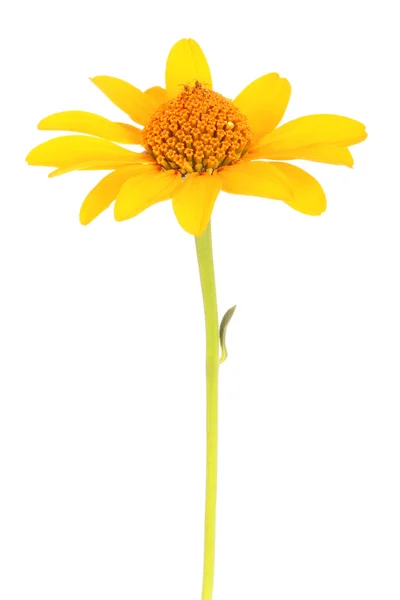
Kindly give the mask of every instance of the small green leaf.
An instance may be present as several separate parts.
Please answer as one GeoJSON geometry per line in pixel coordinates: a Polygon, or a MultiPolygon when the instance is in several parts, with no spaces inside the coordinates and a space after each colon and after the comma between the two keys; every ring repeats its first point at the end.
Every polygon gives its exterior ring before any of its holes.
{"type": "Polygon", "coordinates": [[[226,359],[228,355],[226,345],[226,334],[228,325],[236,309],[236,305],[227,310],[221,321],[219,333],[221,349],[220,364],[222,364],[226,359]]]}

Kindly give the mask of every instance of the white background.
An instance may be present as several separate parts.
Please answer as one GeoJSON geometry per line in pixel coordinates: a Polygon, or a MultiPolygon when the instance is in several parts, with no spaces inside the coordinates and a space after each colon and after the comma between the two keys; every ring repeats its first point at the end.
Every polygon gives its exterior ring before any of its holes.
{"type": "Polygon", "coordinates": [[[221,370],[220,417],[220,458],[215,600],[399,600],[400,535],[399,228],[399,134],[396,49],[397,26],[391,3],[297,1],[225,3],[203,2],[39,1],[9,3],[2,16],[1,175],[1,489],[1,600],[188,600],[201,598],[205,427],[203,314],[193,239],[179,228],[169,203],[159,204],[134,220],[117,224],[110,210],[84,229],[78,222],[79,206],[100,175],[80,172],[48,181],[46,169],[28,168],[23,161],[30,148],[51,136],[35,130],[37,122],[49,113],[82,108],[120,121],[124,116],[87,79],[101,73],[124,78],[143,89],[162,82],[168,49],[181,37],[193,37],[202,45],[212,68],[215,89],[232,98],[254,78],[274,70],[292,81],[293,95],[284,120],[321,111],[347,115],[367,123],[369,141],[354,148],[355,169],[299,162],[322,182],[328,197],[328,212],[317,218],[303,216],[280,203],[264,199],[221,195],[212,218],[220,313],[233,304],[239,305],[228,333],[229,358],[221,370]]]}

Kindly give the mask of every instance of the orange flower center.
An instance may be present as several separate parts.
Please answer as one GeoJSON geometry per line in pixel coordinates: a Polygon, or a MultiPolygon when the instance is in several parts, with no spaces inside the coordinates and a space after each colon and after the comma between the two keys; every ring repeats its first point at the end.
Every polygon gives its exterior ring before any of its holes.
{"type": "Polygon", "coordinates": [[[195,86],[186,86],[180,95],[158,109],[143,131],[143,144],[147,152],[164,168],[177,170],[183,175],[194,172],[206,171],[211,174],[217,168],[235,163],[247,152],[252,141],[252,134],[247,119],[232,102],[196,81],[195,86]]]}

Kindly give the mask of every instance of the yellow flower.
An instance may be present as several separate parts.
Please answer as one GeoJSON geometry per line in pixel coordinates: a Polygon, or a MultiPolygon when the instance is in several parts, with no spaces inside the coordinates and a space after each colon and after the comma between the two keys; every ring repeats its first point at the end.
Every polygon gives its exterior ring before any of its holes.
{"type": "Polygon", "coordinates": [[[54,138],[39,145],[28,154],[27,161],[30,165],[56,167],[50,177],[77,170],[111,170],[90,192],[83,202],[80,214],[81,224],[88,224],[115,200],[114,218],[119,221],[131,218],[160,201],[171,199],[177,220],[186,231],[196,236],[202,234],[210,219],[214,204],[220,191],[281,200],[298,211],[311,215],[320,215],[326,208],[325,194],[319,183],[305,171],[291,164],[276,161],[302,159],[352,167],[353,159],[348,147],[366,139],[365,127],[359,122],[339,115],[320,114],[298,118],[278,127],[289,101],[291,90],[289,82],[275,73],[267,74],[252,82],[232,101],[213,91],[210,69],[201,48],[193,39],[182,39],[174,45],[167,59],[166,72],[166,88],[153,87],[143,92],[123,80],[106,76],[95,77],[91,80],[107,97],[143,129],[132,125],[114,122],[89,112],[69,111],[54,114],[40,121],[38,129],[74,132],[87,135],[71,135],[54,138]],[[135,152],[113,143],[143,145],[144,151],[135,152]]]}

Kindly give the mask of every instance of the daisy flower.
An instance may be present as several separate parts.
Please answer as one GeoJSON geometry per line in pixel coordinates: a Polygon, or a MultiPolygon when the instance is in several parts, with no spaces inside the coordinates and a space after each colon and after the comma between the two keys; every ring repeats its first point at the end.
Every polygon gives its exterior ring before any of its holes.
{"type": "Polygon", "coordinates": [[[178,222],[195,240],[204,305],[206,333],[207,455],[204,567],[202,600],[212,600],[214,573],[216,510],[218,425],[218,382],[219,366],[227,357],[225,342],[226,330],[235,308],[228,309],[219,326],[212,249],[210,221],[215,202],[221,190],[229,193],[280,200],[292,208],[308,215],[320,215],[326,208],[325,194],[318,181],[304,170],[285,161],[299,159],[352,167],[354,161],[348,147],[367,139],[365,129],[360,122],[343,116],[324,114],[301,117],[279,126],[289,102],[291,90],[289,82],[275,73],[264,75],[251,83],[232,101],[213,90],[210,69],[201,48],[193,39],[182,39],[174,45],[167,58],[165,88],[155,86],[143,92],[129,83],[110,76],[93,77],[92,82],[136,124],[116,123],[90,112],[68,111],[54,114],[39,122],[39,129],[77,133],[51,139],[39,145],[27,155],[29,165],[53,167],[50,178],[76,170],[110,170],[88,194],[81,207],[80,222],[87,225],[114,202],[114,214],[117,221],[129,219],[161,201],[170,200],[178,222]],[[134,152],[125,145],[143,146],[134,152]]]}
{"type": "Polygon", "coordinates": [[[114,214],[117,221],[132,218],[156,203],[172,199],[172,206],[178,222],[190,234],[200,236],[210,220],[213,208],[220,191],[249,196],[259,196],[282,201],[294,209],[309,215],[319,215],[326,209],[326,198],[322,188],[315,178],[300,168],[282,161],[301,159],[351,167],[354,161],[348,147],[366,139],[365,127],[359,122],[344,116],[325,114],[311,115],[295,119],[279,126],[289,102],[291,90],[289,82],[274,72],[257,79],[244,88],[233,101],[213,90],[210,68],[200,47],[193,39],[182,39],[173,46],[167,59],[164,88],[156,86],[143,92],[129,83],[113,77],[97,76],[91,81],[136,124],[113,122],[98,115],[82,111],[67,111],[54,114],[42,120],[37,127],[42,130],[65,131],[81,134],[56,137],[37,146],[27,156],[28,165],[55,167],[49,176],[53,177],[76,170],[103,170],[110,171],[88,194],[81,207],[80,220],[85,226],[115,201],[114,214]],[[133,151],[118,144],[143,146],[141,151],[133,151]]]}

